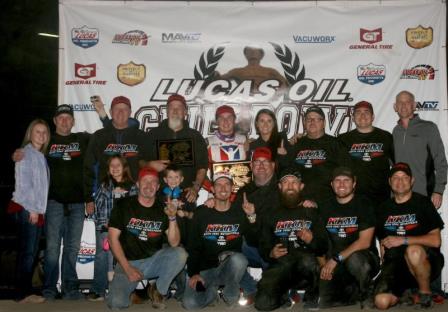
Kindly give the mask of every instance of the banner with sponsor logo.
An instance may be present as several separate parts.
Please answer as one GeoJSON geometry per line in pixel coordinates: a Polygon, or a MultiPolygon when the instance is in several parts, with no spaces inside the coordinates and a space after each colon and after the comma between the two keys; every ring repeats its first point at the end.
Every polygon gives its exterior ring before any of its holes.
{"type": "MultiPolygon", "coordinates": [[[[407,89],[415,94],[418,112],[422,118],[436,122],[448,148],[447,125],[446,5],[442,0],[381,1],[202,2],[77,1],[61,0],[60,5],[60,51],[59,102],[73,105],[76,121],[75,130],[93,132],[102,126],[89,98],[92,94],[100,95],[108,108],[113,97],[123,94],[131,99],[134,118],[138,119],[142,130],[149,131],[166,118],[166,100],[171,93],[181,93],[188,101],[189,123],[206,137],[214,132],[214,114],[216,107],[224,103],[233,106],[237,113],[238,131],[255,138],[253,119],[259,109],[269,108],[275,111],[280,128],[290,135],[303,131],[303,114],[310,105],[319,104],[327,116],[326,130],[328,134],[338,135],[354,128],[351,119],[353,105],[364,99],[374,105],[376,126],[391,131],[398,119],[393,107],[397,92],[407,89]]],[[[447,203],[446,198],[443,209],[446,221],[447,203]]]]}

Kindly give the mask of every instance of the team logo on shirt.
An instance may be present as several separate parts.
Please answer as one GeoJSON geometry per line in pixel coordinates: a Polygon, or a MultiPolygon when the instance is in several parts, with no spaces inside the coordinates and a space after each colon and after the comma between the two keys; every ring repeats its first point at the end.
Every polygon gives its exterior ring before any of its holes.
{"type": "Polygon", "coordinates": [[[112,144],[108,144],[103,153],[110,156],[120,154],[124,157],[128,158],[130,157],[134,157],[138,155],[138,145],[134,144],[114,144],[110,143],[112,144]]]}
{"type": "Polygon", "coordinates": [[[373,157],[374,158],[380,157],[384,155],[383,144],[384,143],[354,143],[351,147],[349,152],[350,156],[356,159],[361,159],[364,161],[371,161],[373,157]]]}
{"type": "Polygon", "coordinates": [[[126,228],[128,232],[135,236],[142,241],[146,241],[150,238],[154,238],[158,237],[162,235],[162,221],[156,221],[144,220],[135,218],[131,218],[126,228]]]}
{"type": "Polygon", "coordinates": [[[330,217],[332,218],[328,218],[328,222],[327,223],[326,228],[329,233],[338,235],[338,237],[342,238],[346,238],[347,236],[357,232],[358,228],[358,224],[357,217],[330,217]]]}
{"type": "Polygon", "coordinates": [[[240,237],[240,230],[239,232],[240,224],[208,224],[206,229],[203,235],[204,238],[211,241],[216,241],[217,246],[226,246],[228,241],[231,241],[240,237]]]}
{"type": "MultiPolygon", "coordinates": [[[[278,237],[282,240],[286,240],[292,242],[298,241],[297,232],[304,229],[310,229],[313,222],[306,220],[288,220],[286,221],[278,221],[275,226],[274,235],[278,237]]],[[[299,246],[294,245],[295,248],[299,246]]]]}
{"type": "Polygon", "coordinates": [[[384,229],[391,232],[396,233],[396,235],[401,236],[407,235],[406,234],[406,232],[418,227],[418,222],[416,218],[416,214],[405,214],[407,215],[388,216],[388,217],[384,224],[384,229]]]}
{"type": "Polygon", "coordinates": [[[316,165],[320,165],[326,161],[326,151],[324,150],[301,150],[303,151],[299,151],[296,157],[295,162],[300,165],[304,166],[306,168],[311,168],[316,165]]]}
{"type": "Polygon", "coordinates": [[[239,151],[239,146],[235,144],[231,144],[233,145],[224,145],[220,146],[220,153],[221,159],[222,161],[233,160],[237,160],[241,159],[240,150],[239,151]]]}
{"type": "Polygon", "coordinates": [[[72,159],[73,157],[77,157],[81,155],[81,151],[80,148],[79,143],[75,142],[76,143],[64,144],[52,144],[50,147],[48,156],[51,158],[57,158],[62,159],[68,161],[72,159]]]}

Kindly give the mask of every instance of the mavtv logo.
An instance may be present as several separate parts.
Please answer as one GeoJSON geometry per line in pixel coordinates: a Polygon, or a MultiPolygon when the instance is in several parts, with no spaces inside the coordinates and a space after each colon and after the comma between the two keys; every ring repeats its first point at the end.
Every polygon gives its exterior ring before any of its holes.
{"type": "Polygon", "coordinates": [[[416,102],[416,106],[417,110],[422,111],[438,111],[439,109],[437,108],[439,102],[437,101],[426,101],[422,102],[416,102]]]}

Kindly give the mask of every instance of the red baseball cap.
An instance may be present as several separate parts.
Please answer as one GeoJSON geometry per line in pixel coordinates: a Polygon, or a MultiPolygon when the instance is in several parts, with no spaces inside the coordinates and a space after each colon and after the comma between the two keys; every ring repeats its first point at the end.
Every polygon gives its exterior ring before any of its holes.
{"type": "Polygon", "coordinates": [[[159,176],[158,172],[154,169],[150,167],[145,167],[141,169],[140,170],[138,175],[138,179],[140,180],[144,177],[148,175],[150,175],[159,178],[159,176]]]}
{"type": "Polygon", "coordinates": [[[114,98],[111,103],[111,107],[112,109],[114,105],[119,104],[124,104],[128,106],[131,110],[131,104],[130,99],[124,96],[118,96],[114,98]]]}
{"type": "Polygon", "coordinates": [[[215,115],[216,120],[221,114],[225,113],[229,113],[236,117],[236,115],[233,108],[227,105],[223,105],[217,108],[215,115]]]}
{"type": "Polygon", "coordinates": [[[167,105],[171,102],[176,100],[182,102],[184,105],[186,109],[187,107],[186,101],[184,96],[177,94],[173,94],[171,95],[170,95],[167,101],[167,105]]]}
{"type": "Polygon", "coordinates": [[[259,147],[255,149],[252,156],[252,161],[256,160],[260,158],[265,158],[271,161],[272,161],[272,153],[270,148],[266,147],[259,147]]]}
{"type": "Polygon", "coordinates": [[[354,106],[354,110],[358,109],[359,108],[365,108],[369,109],[372,114],[374,113],[373,111],[373,107],[371,103],[366,101],[361,101],[357,103],[354,106]]]}

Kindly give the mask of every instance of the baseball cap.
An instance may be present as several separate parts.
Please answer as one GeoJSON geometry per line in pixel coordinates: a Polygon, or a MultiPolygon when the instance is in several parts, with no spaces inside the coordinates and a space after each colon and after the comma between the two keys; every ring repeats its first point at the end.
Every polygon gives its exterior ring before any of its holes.
{"type": "Polygon", "coordinates": [[[71,115],[73,118],[74,114],[73,109],[70,105],[66,104],[61,104],[63,105],[59,105],[56,109],[54,116],[55,117],[59,116],[61,114],[65,113],[71,115]]]}
{"type": "Polygon", "coordinates": [[[220,171],[213,174],[213,182],[214,182],[221,178],[226,178],[233,182],[233,180],[232,175],[228,172],[224,171],[220,171]]]}
{"type": "Polygon", "coordinates": [[[272,161],[272,154],[271,150],[267,147],[259,147],[255,149],[252,156],[252,161],[256,160],[259,158],[265,158],[271,161],[272,161]]]}
{"type": "Polygon", "coordinates": [[[216,120],[221,114],[226,113],[230,113],[235,117],[236,115],[233,108],[227,105],[223,105],[217,108],[215,115],[216,120]]]}
{"type": "Polygon", "coordinates": [[[371,103],[366,101],[361,101],[357,103],[354,106],[354,110],[358,109],[359,108],[365,108],[369,109],[372,114],[374,113],[373,111],[373,107],[371,103]]]}
{"type": "Polygon", "coordinates": [[[394,164],[391,168],[389,175],[389,177],[392,177],[396,172],[401,171],[405,173],[410,177],[412,177],[412,172],[410,167],[407,163],[401,162],[394,164]]]}
{"type": "Polygon", "coordinates": [[[173,94],[168,97],[167,104],[169,104],[171,102],[176,100],[182,102],[184,105],[186,109],[187,106],[186,101],[184,97],[184,96],[177,94],[173,94]]]}
{"type": "Polygon", "coordinates": [[[139,180],[148,175],[150,175],[158,178],[159,176],[158,172],[154,169],[150,167],[145,167],[139,170],[138,178],[139,180]]]}
{"type": "Polygon", "coordinates": [[[279,181],[281,181],[285,178],[288,177],[294,177],[298,179],[298,180],[302,180],[302,176],[298,168],[296,167],[285,167],[280,173],[279,177],[279,181]]]}
{"type": "Polygon", "coordinates": [[[325,119],[325,115],[322,109],[318,106],[316,105],[314,105],[310,107],[306,110],[305,114],[305,118],[309,113],[313,112],[318,114],[324,119],[325,119]]]}
{"type": "Polygon", "coordinates": [[[119,104],[124,104],[128,106],[131,110],[131,104],[130,99],[124,96],[118,96],[114,98],[111,103],[111,107],[112,109],[114,105],[119,104]]]}
{"type": "Polygon", "coordinates": [[[350,178],[353,180],[355,180],[355,176],[351,168],[342,166],[335,168],[332,173],[332,180],[339,176],[345,176],[350,178]]]}

